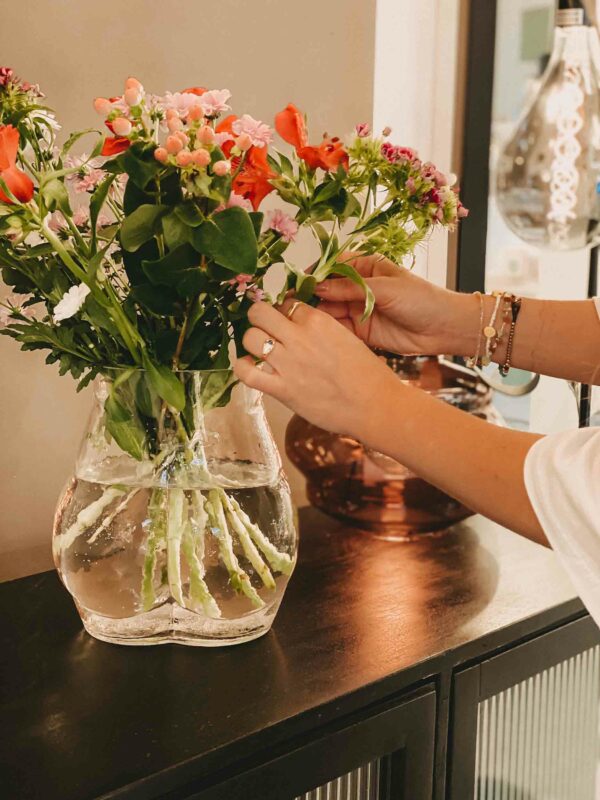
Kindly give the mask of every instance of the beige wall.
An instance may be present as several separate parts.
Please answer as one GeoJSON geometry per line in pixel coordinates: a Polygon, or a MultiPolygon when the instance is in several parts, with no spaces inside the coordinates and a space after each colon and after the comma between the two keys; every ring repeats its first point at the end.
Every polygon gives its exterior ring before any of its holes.
{"type": "MultiPolygon", "coordinates": [[[[12,66],[25,80],[39,81],[67,131],[99,124],[90,104],[94,96],[119,92],[125,77],[132,74],[157,93],[193,85],[230,88],[237,106],[267,121],[290,100],[309,113],[316,137],[326,130],[342,134],[350,130],[355,122],[372,118],[375,0],[307,0],[300,4],[291,0],[221,0],[214,2],[169,3],[164,0],[105,0],[101,4],[85,0],[57,0],[35,3],[35,13],[24,28],[22,3],[2,4],[1,63],[12,66]]],[[[0,579],[9,554],[22,550],[23,573],[48,562],[51,522],[55,500],[72,467],[89,408],[89,395],[76,396],[71,378],[58,378],[56,368],[43,365],[43,356],[20,352],[13,341],[0,337],[0,478],[0,579]]],[[[288,414],[281,407],[269,402],[269,414],[280,446],[288,414]]],[[[297,501],[303,498],[303,481],[291,466],[287,467],[297,501]]]]}

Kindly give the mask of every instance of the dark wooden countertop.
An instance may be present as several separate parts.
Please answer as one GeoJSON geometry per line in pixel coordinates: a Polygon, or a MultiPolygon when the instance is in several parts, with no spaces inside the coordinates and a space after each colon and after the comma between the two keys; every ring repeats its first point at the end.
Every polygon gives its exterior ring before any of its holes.
{"type": "Polygon", "coordinates": [[[478,517],[440,538],[427,538],[410,544],[381,541],[351,530],[310,509],[302,509],[300,561],[272,631],[260,640],[233,648],[207,649],[176,646],[125,648],[96,641],[84,633],[71,599],[52,571],[0,585],[0,797],[12,800],[89,800],[102,797],[144,798],[166,793],[204,774],[227,774],[233,765],[274,752],[282,742],[308,735],[310,729],[413,686],[438,673],[585,613],[554,554],[478,517]]]}

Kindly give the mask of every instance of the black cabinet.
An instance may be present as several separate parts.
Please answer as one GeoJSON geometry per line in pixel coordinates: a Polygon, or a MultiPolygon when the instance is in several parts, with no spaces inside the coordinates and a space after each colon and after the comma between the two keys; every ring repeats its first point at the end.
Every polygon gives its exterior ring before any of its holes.
{"type": "Polygon", "coordinates": [[[126,648],[97,641],[86,635],[70,597],[52,571],[0,585],[0,800],[248,800],[571,800],[592,800],[599,738],[600,636],[552,553],[478,518],[443,537],[402,544],[373,539],[304,509],[299,564],[271,634],[240,647],[207,649],[178,647],[126,648]]]}
{"type": "Polygon", "coordinates": [[[430,800],[432,793],[434,736],[435,730],[435,693],[431,687],[336,725],[331,730],[313,734],[308,742],[301,744],[263,763],[210,786],[187,787],[179,793],[168,795],[169,800],[283,800],[412,800],[430,800]]]}
{"type": "Polygon", "coordinates": [[[600,636],[597,627],[590,618],[583,618],[546,633],[496,656],[457,672],[454,678],[450,757],[450,800],[495,800],[506,797],[517,797],[523,800],[595,800],[600,751],[600,636]]]}

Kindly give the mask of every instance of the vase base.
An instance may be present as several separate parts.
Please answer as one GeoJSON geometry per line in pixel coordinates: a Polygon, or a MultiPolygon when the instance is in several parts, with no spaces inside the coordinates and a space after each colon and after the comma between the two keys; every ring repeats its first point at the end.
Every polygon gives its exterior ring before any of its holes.
{"type": "Polygon", "coordinates": [[[272,607],[256,611],[246,618],[235,620],[213,619],[181,608],[174,603],[167,603],[162,606],[130,618],[118,619],[105,617],[78,606],[85,629],[91,636],[99,640],[113,644],[129,646],[144,646],[166,644],[175,644],[200,647],[217,647],[237,645],[254,640],[268,633],[272,625],[277,609],[272,607]]]}

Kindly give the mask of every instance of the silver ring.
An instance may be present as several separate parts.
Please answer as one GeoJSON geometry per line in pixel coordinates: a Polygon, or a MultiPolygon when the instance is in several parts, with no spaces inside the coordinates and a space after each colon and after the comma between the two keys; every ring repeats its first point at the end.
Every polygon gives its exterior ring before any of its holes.
{"type": "Polygon", "coordinates": [[[265,358],[272,352],[275,346],[275,342],[272,338],[267,338],[263,344],[262,349],[262,357],[265,358]]]}
{"type": "Polygon", "coordinates": [[[303,303],[300,301],[295,301],[289,310],[286,315],[288,319],[292,319],[293,315],[297,309],[303,303]]]}

